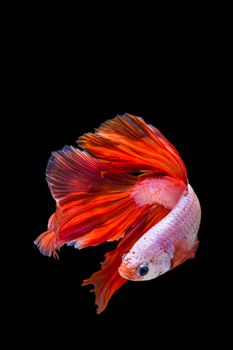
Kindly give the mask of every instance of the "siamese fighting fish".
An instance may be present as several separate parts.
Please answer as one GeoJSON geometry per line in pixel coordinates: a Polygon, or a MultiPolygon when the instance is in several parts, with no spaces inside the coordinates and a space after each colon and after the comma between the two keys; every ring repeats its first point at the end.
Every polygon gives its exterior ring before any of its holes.
{"type": "Polygon", "coordinates": [[[56,212],[49,218],[47,231],[41,234],[35,241],[41,253],[47,256],[58,257],[58,251],[65,245],[71,245],[78,249],[114,241],[117,247],[106,254],[100,270],[96,272],[88,279],[84,280],[83,285],[93,284],[98,314],[105,309],[111,296],[128,280],[135,281],[144,281],[154,279],[194,256],[198,245],[197,235],[200,223],[201,210],[198,198],[188,181],[186,168],[176,149],[162,134],[157,128],[148,124],[140,117],[125,114],[106,121],[93,133],[87,133],[77,139],[77,147],[65,146],[62,150],[52,153],[47,165],[46,176],[51,193],[56,202],[56,212]]]}

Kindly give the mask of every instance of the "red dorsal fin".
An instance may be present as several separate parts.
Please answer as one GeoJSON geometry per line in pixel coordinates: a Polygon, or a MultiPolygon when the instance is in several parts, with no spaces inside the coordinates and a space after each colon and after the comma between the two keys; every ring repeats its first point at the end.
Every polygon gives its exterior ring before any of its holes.
{"type": "Polygon", "coordinates": [[[111,162],[112,167],[112,171],[151,171],[154,173],[161,173],[168,176],[182,180],[187,185],[187,176],[184,164],[174,146],[162,135],[160,131],[151,125],[146,124],[143,119],[129,114],[116,117],[103,123],[94,133],[88,133],[80,137],[77,142],[79,146],[86,150],[95,157],[106,163],[111,162]]]}

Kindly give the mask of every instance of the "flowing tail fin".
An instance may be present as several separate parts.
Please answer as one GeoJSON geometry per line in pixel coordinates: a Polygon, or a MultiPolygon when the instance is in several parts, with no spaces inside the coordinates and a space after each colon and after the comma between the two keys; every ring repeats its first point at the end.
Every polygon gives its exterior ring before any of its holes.
{"type": "Polygon", "coordinates": [[[55,214],[49,222],[49,231],[54,230],[53,240],[48,241],[52,234],[44,233],[35,241],[42,253],[50,256],[55,250],[60,248],[64,244],[72,244],[79,249],[90,245],[94,246],[102,243],[106,241],[111,241],[120,239],[141,214],[142,208],[136,208],[134,199],[131,195],[133,187],[137,181],[137,177],[126,173],[114,174],[108,173],[111,166],[103,163],[93,158],[87,153],[74,148],[66,146],[63,150],[53,153],[47,168],[47,180],[53,196],[57,202],[57,209],[55,214]]]}
{"type": "Polygon", "coordinates": [[[34,242],[35,246],[36,244],[42,254],[46,256],[51,256],[51,254],[54,258],[58,258],[58,256],[56,250],[56,234],[54,231],[50,230],[48,230],[40,235],[34,242]]]}

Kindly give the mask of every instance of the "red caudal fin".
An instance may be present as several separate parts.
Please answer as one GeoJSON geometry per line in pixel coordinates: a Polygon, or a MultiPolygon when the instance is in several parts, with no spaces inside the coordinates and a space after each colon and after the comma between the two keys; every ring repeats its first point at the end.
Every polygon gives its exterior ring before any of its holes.
{"type": "Polygon", "coordinates": [[[47,170],[47,179],[52,193],[57,202],[57,206],[56,215],[50,219],[50,224],[52,228],[56,233],[55,247],[60,248],[64,243],[74,244],[76,247],[81,248],[92,245],[97,245],[106,241],[116,240],[122,237],[128,229],[137,219],[140,215],[142,208],[137,209],[134,198],[131,195],[132,189],[138,179],[134,176],[129,174],[108,174],[108,166],[93,158],[85,152],[66,146],[63,150],[53,153],[52,157],[49,162],[47,170]]]}
{"type": "Polygon", "coordinates": [[[77,198],[90,190],[94,183],[101,181],[100,162],[94,159],[85,152],[83,152],[71,146],[65,146],[63,149],[57,152],[53,152],[48,162],[46,173],[47,181],[54,198],[61,206],[63,202],[77,198]]]}
{"type": "Polygon", "coordinates": [[[58,257],[56,250],[56,234],[54,231],[50,230],[48,230],[40,235],[34,242],[38,247],[40,251],[43,255],[49,256],[53,255],[55,258],[59,258],[58,257]]]}
{"type": "Polygon", "coordinates": [[[120,276],[118,272],[118,268],[120,265],[124,254],[128,252],[136,241],[150,228],[163,218],[167,214],[169,210],[156,205],[149,208],[144,207],[140,214],[137,221],[132,225],[130,229],[118,245],[114,250],[106,254],[105,261],[101,264],[102,268],[100,271],[96,272],[88,279],[83,282],[83,285],[93,284],[94,288],[95,296],[96,296],[95,301],[98,307],[97,312],[98,314],[102,312],[106,307],[112,295],[127,281],[120,276]]]}
{"type": "Polygon", "coordinates": [[[111,162],[112,167],[112,171],[140,171],[151,171],[154,173],[161,173],[168,176],[182,180],[187,185],[187,176],[185,166],[174,146],[160,133],[160,131],[151,125],[146,124],[143,119],[129,114],[116,117],[103,123],[94,133],[88,133],[81,136],[77,142],[79,146],[86,150],[95,157],[107,163],[111,162]]]}
{"type": "Polygon", "coordinates": [[[53,256],[53,257],[58,259],[58,255],[56,251],[57,247],[57,236],[55,232],[56,213],[55,213],[49,218],[48,225],[48,230],[40,235],[38,237],[34,242],[34,243],[38,248],[43,255],[48,256],[53,256]]]}

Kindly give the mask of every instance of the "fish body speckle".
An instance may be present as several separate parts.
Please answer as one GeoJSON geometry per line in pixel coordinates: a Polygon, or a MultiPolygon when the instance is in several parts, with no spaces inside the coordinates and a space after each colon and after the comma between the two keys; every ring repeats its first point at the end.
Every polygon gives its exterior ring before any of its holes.
{"type": "Polygon", "coordinates": [[[180,199],[174,207],[172,211],[143,235],[134,245],[129,253],[125,255],[124,259],[119,269],[119,273],[125,278],[132,280],[148,280],[157,277],[171,268],[177,263],[176,258],[176,252],[182,245],[182,249],[184,257],[188,255],[190,251],[194,248],[197,242],[197,234],[199,229],[201,216],[201,209],[198,199],[190,185],[188,185],[187,191],[180,199]],[[136,272],[141,263],[148,264],[153,273],[148,273],[147,276],[141,276],[136,272]],[[165,264],[165,267],[160,266],[164,260],[165,264]]]}

